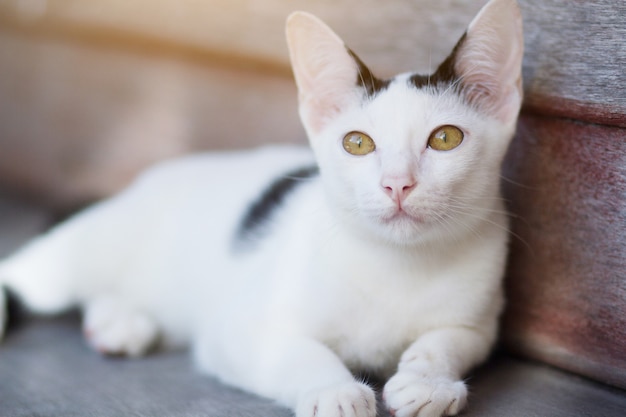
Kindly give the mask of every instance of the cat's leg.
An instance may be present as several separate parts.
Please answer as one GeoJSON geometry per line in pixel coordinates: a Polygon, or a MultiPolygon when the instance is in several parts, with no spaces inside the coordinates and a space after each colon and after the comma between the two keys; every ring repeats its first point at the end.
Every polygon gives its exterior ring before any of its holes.
{"type": "Polygon", "coordinates": [[[239,346],[236,355],[225,359],[221,353],[216,356],[210,353],[214,348],[208,347],[195,353],[201,367],[205,370],[220,377],[227,382],[273,399],[295,410],[297,417],[376,417],[376,403],[374,391],[363,382],[357,381],[337,356],[326,346],[314,340],[306,339],[274,341],[257,350],[260,344],[251,344],[245,353],[239,346]]]}
{"type": "Polygon", "coordinates": [[[330,416],[335,417],[372,417],[376,415],[376,402],[373,390],[364,383],[356,380],[334,352],[319,342],[311,340],[304,340],[292,344],[289,349],[277,358],[277,363],[273,366],[274,378],[273,383],[285,393],[287,401],[295,402],[296,417],[330,416]],[[298,385],[293,386],[293,392],[288,387],[296,380],[298,385]]]}
{"type": "Polygon", "coordinates": [[[401,358],[397,372],[385,385],[383,396],[388,407],[395,417],[435,417],[456,415],[467,403],[467,388],[461,378],[464,373],[483,360],[488,355],[493,338],[473,329],[460,327],[434,330],[423,335],[407,349],[401,358]]]}
{"type": "Polygon", "coordinates": [[[117,354],[132,356],[139,356],[147,352],[157,341],[159,334],[159,328],[155,320],[149,315],[133,306],[120,297],[108,295],[98,297],[86,303],[84,308],[83,331],[90,345],[100,352],[106,354],[117,354]]]}
{"type": "Polygon", "coordinates": [[[147,243],[158,241],[153,231],[162,223],[155,207],[160,207],[151,196],[158,193],[144,192],[142,187],[136,186],[113,198],[96,204],[80,212],[31,241],[8,257],[0,260],[0,286],[10,289],[28,310],[42,314],[54,314],[73,307],[79,306],[105,288],[115,287],[115,282],[126,275],[123,270],[135,254],[145,252],[147,243]]]}

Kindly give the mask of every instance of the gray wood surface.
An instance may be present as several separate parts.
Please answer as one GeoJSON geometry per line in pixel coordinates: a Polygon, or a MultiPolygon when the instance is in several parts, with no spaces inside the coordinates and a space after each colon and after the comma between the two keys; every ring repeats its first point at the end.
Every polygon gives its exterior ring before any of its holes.
{"type": "Polygon", "coordinates": [[[526,110],[545,115],[551,115],[626,127],[626,31],[626,2],[622,0],[588,0],[584,1],[556,0],[520,0],[524,20],[525,42],[526,48],[524,62],[525,104],[526,110]]]}
{"type": "MultiPolygon", "coordinates": [[[[50,417],[90,416],[95,417],[121,416],[216,417],[287,417],[292,415],[290,411],[270,401],[222,384],[209,376],[202,375],[193,370],[191,362],[186,352],[158,352],[142,359],[103,358],[86,346],[82,338],[77,317],[72,314],[53,319],[38,319],[26,320],[8,334],[6,341],[0,347],[0,415],[5,417],[45,416],[50,417]]],[[[471,395],[468,408],[463,417],[501,417],[505,416],[526,417],[623,417],[626,409],[626,392],[606,386],[545,366],[506,356],[496,356],[485,366],[479,369],[468,379],[471,395]]],[[[388,413],[380,411],[378,417],[389,417],[388,413]]]]}

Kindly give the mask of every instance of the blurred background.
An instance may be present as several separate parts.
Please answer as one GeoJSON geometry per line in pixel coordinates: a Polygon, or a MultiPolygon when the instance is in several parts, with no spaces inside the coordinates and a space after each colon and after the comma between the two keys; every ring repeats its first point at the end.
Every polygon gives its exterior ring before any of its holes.
{"type": "Polygon", "coordinates": [[[266,0],[262,1],[246,0],[0,0],[0,187],[53,209],[65,211],[119,190],[144,167],[162,159],[198,150],[248,147],[270,142],[306,142],[297,114],[296,92],[289,66],[284,31],[285,17],[294,10],[308,10],[318,15],[334,28],[376,73],[384,76],[415,69],[425,72],[443,60],[485,0],[430,0],[382,2],[374,0],[266,0]]]}

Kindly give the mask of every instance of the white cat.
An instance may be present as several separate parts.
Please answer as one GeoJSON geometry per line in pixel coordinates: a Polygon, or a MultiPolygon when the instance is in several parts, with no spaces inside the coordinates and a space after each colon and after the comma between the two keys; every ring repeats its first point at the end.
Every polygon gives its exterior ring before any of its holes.
{"type": "Polygon", "coordinates": [[[500,166],[514,130],[522,97],[521,64],[523,45],[520,14],[515,0],[492,0],[482,9],[448,59],[430,76],[403,74],[389,80],[378,80],[329,28],[313,16],[298,11],[287,21],[287,38],[299,93],[300,113],[314,151],[296,147],[270,147],[250,152],[198,155],[160,165],[144,174],[126,191],[71,218],[0,264],[0,278],[33,310],[50,314],[76,304],[84,309],[84,329],[90,343],[101,352],[141,355],[158,339],[169,345],[191,345],[199,367],[229,383],[274,399],[294,409],[298,417],[376,416],[376,401],[373,389],[353,377],[352,370],[366,370],[389,378],[382,395],[387,406],[396,417],[454,415],[466,405],[467,390],[461,376],[487,356],[496,337],[497,321],[503,302],[501,283],[507,250],[507,218],[499,192],[500,166]]]}

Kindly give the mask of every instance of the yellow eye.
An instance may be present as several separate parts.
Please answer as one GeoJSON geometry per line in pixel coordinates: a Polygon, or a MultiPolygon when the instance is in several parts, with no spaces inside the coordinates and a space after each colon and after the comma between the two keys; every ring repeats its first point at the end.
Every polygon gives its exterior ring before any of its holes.
{"type": "Polygon", "coordinates": [[[365,155],[370,153],[374,151],[376,147],[374,142],[369,136],[364,133],[356,131],[354,131],[345,135],[343,141],[343,146],[345,150],[349,153],[353,155],[365,155]]]}
{"type": "Polygon", "coordinates": [[[434,130],[431,134],[428,141],[428,146],[434,150],[443,151],[447,151],[455,148],[460,145],[463,140],[464,136],[463,132],[457,127],[450,125],[445,125],[434,130]]]}

